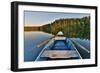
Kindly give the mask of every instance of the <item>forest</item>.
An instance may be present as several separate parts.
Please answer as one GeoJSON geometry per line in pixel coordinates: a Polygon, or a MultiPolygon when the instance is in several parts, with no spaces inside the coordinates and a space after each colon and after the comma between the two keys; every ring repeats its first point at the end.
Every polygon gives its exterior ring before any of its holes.
{"type": "Polygon", "coordinates": [[[70,18],[62,19],[58,19],[48,24],[46,24],[40,27],[24,27],[24,31],[43,31],[47,33],[51,33],[51,34],[55,35],[60,31],[61,31],[65,34],[63,35],[69,38],[79,38],[90,39],[90,16],[86,16],[88,17],[78,18],[70,18]]]}
{"type": "Polygon", "coordinates": [[[60,19],[56,20],[53,22],[45,25],[40,28],[41,31],[42,29],[42,31],[56,35],[59,31],[62,31],[64,34],[64,36],[72,38],[81,38],[90,39],[90,17],[88,16],[89,17],[78,18],[74,18],[66,19],[68,18],[64,19],[60,19]]]}

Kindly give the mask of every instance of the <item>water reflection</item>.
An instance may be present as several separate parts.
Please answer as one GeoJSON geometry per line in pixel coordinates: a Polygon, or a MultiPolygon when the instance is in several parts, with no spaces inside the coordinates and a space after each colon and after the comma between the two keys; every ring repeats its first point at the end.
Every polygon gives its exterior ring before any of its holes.
{"type": "MultiPolygon", "coordinates": [[[[44,33],[46,32],[37,31],[35,32],[25,32],[24,35],[24,61],[26,62],[30,61],[34,61],[37,57],[43,48],[44,47],[36,47],[36,46],[45,40],[49,39],[50,38],[54,36],[52,34],[44,33]]],[[[75,38],[70,38],[76,41],[85,47],[89,50],[90,50],[90,41],[85,39],[75,38]]],[[[60,44],[59,43],[55,45],[57,46],[58,45],[59,47],[60,44]]],[[[61,45],[61,46],[64,44],[61,43],[61,45]]]]}

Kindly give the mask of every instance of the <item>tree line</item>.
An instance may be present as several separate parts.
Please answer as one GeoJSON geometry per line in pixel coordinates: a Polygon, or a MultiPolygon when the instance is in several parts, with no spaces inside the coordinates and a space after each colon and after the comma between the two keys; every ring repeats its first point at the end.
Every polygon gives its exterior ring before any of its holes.
{"type": "Polygon", "coordinates": [[[40,26],[36,27],[37,26],[33,27],[35,26],[28,27],[30,26],[27,27],[24,27],[24,31],[43,31],[47,33],[51,33],[51,34],[55,35],[60,31],[61,31],[65,34],[63,35],[69,38],[81,38],[90,39],[90,16],[86,16],[88,17],[78,18],[73,18],[67,19],[69,18],[63,19],[58,19],[48,24],[46,24],[42,26],[38,27],[40,26]]]}
{"type": "Polygon", "coordinates": [[[45,32],[54,34],[55,35],[60,31],[62,31],[64,34],[64,36],[72,38],[74,37],[75,38],[81,38],[90,39],[90,16],[86,17],[80,18],[73,18],[67,19],[69,18],[64,19],[60,19],[56,20],[55,21],[48,24],[44,25],[40,27],[40,30],[45,32]]]}

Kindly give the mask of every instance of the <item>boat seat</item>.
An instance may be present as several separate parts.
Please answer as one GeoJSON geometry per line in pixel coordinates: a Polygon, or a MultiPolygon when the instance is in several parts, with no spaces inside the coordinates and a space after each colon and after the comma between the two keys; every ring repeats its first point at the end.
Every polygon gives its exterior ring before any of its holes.
{"type": "Polygon", "coordinates": [[[65,58],[78,57],[78,55],[76,51],[74,50],[46,50],[46,52],[45,50],[41,56],[42,57],[46,57],[54,59],[55,58],[65,58]]]}

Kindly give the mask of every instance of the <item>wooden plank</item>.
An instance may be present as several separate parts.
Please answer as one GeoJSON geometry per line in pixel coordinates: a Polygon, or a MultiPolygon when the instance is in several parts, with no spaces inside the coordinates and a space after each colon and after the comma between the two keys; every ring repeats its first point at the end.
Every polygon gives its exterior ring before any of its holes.
{"type": "Polygon", "coordinates": [[[74,50],[62,50],[64,51],[60,50],[46,50],[48,51],[44,51],[42,55],[40,56],[43,57],[56,58],[67,58],[74,57],[78,57],[78,55],[76,51],[74,50]]]}

